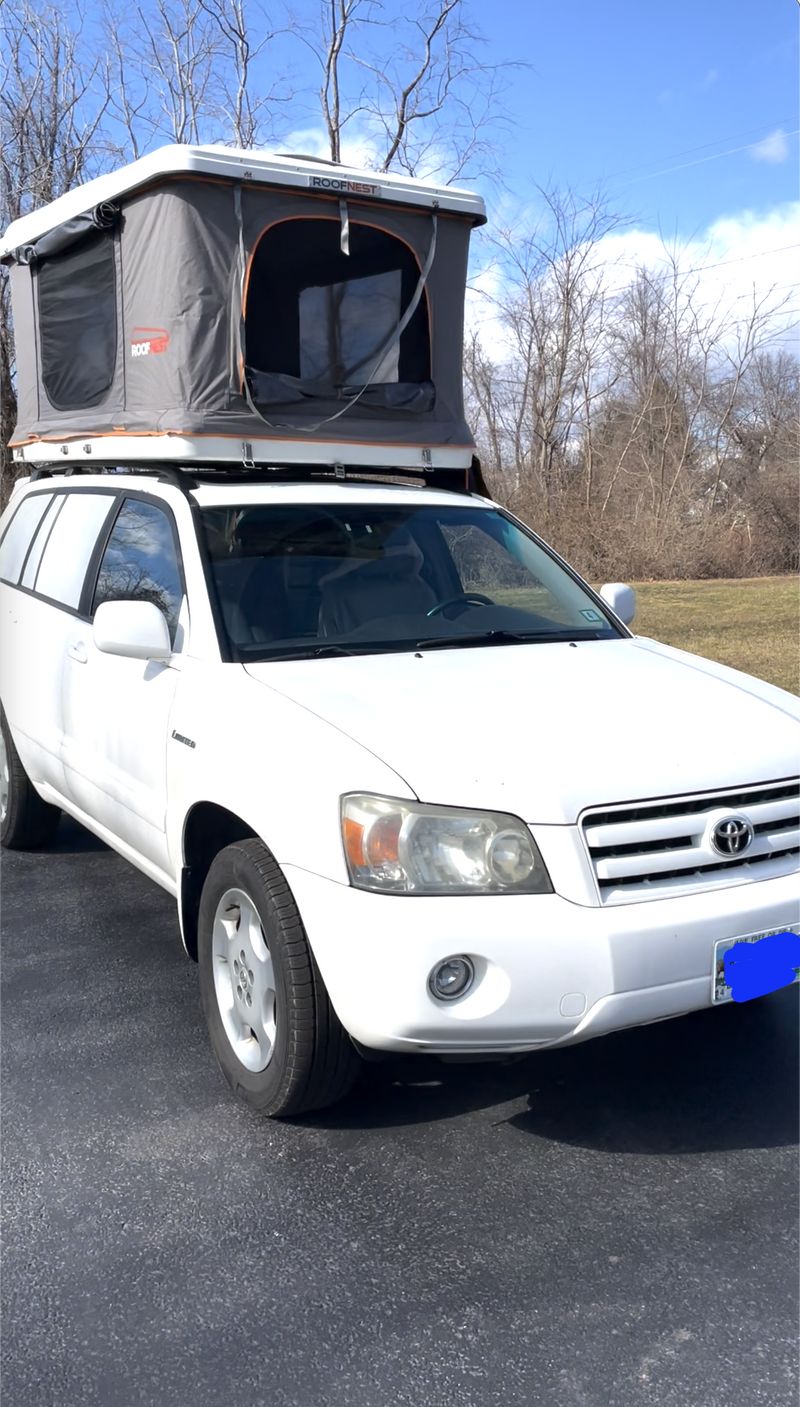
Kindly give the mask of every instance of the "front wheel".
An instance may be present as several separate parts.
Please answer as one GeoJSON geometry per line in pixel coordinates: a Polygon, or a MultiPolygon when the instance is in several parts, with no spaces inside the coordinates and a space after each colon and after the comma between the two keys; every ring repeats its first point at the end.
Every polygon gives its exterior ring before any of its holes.
{"type": "Polygon", "coordinates": [[[342,1098],[351,1089],[361,1064],[352,1043],[337,1018],[312,955],[294,899],[280,869],[263,843],[255,839],[238,842],[221,851],[211,866],[201,896],[198,931],[198,956],[201,997],[215,1056],[228,1083],[245,1102],[268,1116],[287,1116],[325,1107],[342,1098]]]}
{"type": "Polygon", "coordinates": [[[13,741],[4,711],[0,710],[0,846],[9,849],[32,849],[45,844],[52,839],[60,818],[60,810],[41,799],[27,776],[13,741]]]}

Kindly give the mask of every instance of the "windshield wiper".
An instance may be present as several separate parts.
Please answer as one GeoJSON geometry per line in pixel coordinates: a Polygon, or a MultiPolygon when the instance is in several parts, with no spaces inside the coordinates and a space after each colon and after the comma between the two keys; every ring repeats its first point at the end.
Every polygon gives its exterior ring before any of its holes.
{"type": "Polygon", "coordinates": [[[423,650],[515,644],[597,640],[604,632],[574,628],[549,631],[517,632],[498,628],[486,632],[424,638],[413,642],[409,640],[360,642],[354,641],[348,645],[334,643],[285,649],[268,654],[259,653],[259,662],[279,662],[285,660],[315,659],[389,653],[405,653],[412,649],[423,650]]]}
{"type": "Polygon", "coordinates": [[[268,662],[278,662],[282,660],[287,660],[321,658],[343,656],[350,656],[356,654],[357,650],[339,645],[331,644],[314,647],[301,647],[281,651],[263,657],[268,662]]]}
{"type": "Polygon", "coordinates": [[[434,637],[418,640],[415,647],[419,649],[456,648],[460,646],[472,647],[485,645],[554,642],[569,642],[575,640],[598,639],[598,632],[574,630],[517,632],[501,629],[496,629],[481,633],[434,637]]]}

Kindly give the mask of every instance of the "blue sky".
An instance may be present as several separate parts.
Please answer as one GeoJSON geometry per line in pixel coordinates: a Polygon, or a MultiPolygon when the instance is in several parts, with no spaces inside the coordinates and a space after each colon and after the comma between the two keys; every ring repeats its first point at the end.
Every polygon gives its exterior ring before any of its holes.
{"type": "MultiPolygon", "coordinates": [[[[719,298],[740,309],[766,294],[785,301],[790,323],[800,312],[800,190],[798,186],[798,36],[800,6],[794,0],[602,0],[467,0],[467,13],[483,34],[482,56],[487,63],[520,62],[505,73],[507,123],[496,132],[498,182],[482,182],[491,224],[520,227],[538,214],[536,185],[568,186],[586,196],[600,187],[625,222],[625,233],[609,237],[603,253],[628,270],[643,262],[654,268],[663,256],[662,240],[681,251],[682,268],[703,268],[704,289],[710,304],[719,298]]],[[[309,91],[294,107],[299,121],[287,148],[326,154],[324,139],[309,91]]],[[[385,18],[410,12],[406,0],[382,0],[385,18]]],[[[294,70],[299,89],[315,76],[308,56],[294,70]]],[[[316,13],[316,0],[294,0],[294,14],[306,19],[316,13]]],[[[480,269],[486,260],[478,239],[472,268],[480,269]]],[[[360,133],[354,129],[350,149],[358,163],[360,133]]]]}
{"type": "MultiPolygon", "coordinates": [[[[486,196],[491,229],[501,224],[521,229],[542,212],[535,185],[569,187],[586,196],[600,187],[626,223],[624,231],[607,237],[601,255],[624,273],[643,263],[654,268],[663,257],[662,239],[681,248],[682,268],[703,270],[704,297],[746,309],[754,294],[785,300],[788,320],[800,318],[800,191],[798,187],[798,35],[800,4],[791,0],[464,0],[466,15],[483,34],[482,58],[488,63],[519,62],[505,72],[507,122],[495,131],[497,181],[477,181],[486,196]]],[[[311,36],[318,21],[322,0],[247,0],[252,20],[264,10],[282,33],[258,60],[258,75],[266,92],[276,79],[295,92],[293,100],[274,109],[282,139],[271,144],[277,149],[328,154],[316,96],[320,72],[309,49],[297,38],[297,23],[311,36]]],[[[412,16],[421,0],[373,0],[383,26],[372,27],[382,64],[390,62],[404,35],[391,21],[412,16]]],[[[152,15],[156,0],[111,0],[131,43],[146,49],[137,7],[152,15]]],[[[102,0],[84,0],[85,38],[92,47],[102,48],[102,0]]],[[[373,150],[368,133],[356,123],[349,129],[343,157],[357,163],[373,150]]],[[[491,291],[490,236],[476,239],[473,268],[491,291]]],[[[167,132],[154,134],[150,146],[170,139],[167,132]]],[[[75,11],[79,0],[67,0],[67,11],[75,11]]]]}
{"type": "MultiPolygon", "coordinates": [[[[482,55],[487,63],[520,62],[506,73],[507,124],[496,132],[498,182],[477,182],[486,197],[490,224],[520,229],[542,214],[535,186],[569,187],[586,196],[601,187],[625,228],[603,241],[602,256],[622,279],[641,263],[656,269],[668,243],[684,270],[702,270],[702,300],[744,315],[756,297],[776,306],[795,346],[800,312],[800,192],[798,185],[798,25],[800,10],[797,0],[560,0],[469,0],[468,13],[484,36],[482,55]]],[[[298,105],[299,123],[287,149],[325,153],[324,138],[310,107],[298,105]]],[[[498,291],[486,234],[474,241],[473,279],[480,298],[498,291]]],[[[386,17],[409,12],[405,0],[382,0],[386,17]]],[[[316,11],[315,0],[295,0],[295,13],[307,17],[316,11]]],[[[312,76],[312,64],[296,73],[302,82],[312,76]]]]}
{"type": "MultiPolygon", "coordinates": [[[[764,214],[798,198],[798,0],[464,0],[464,14],[484,36],[479,53],[488,63],[521,62],[505,73],[508,125],[496,131],[497,165],[508,189],[525,202],[537,183],[572,187],[585,194],[602,184],[615,204],[641,228],[687,239],[706,231],[719,217],[745,211],[764,214]]],[[[256,67],[265,91],[278,79],[294,92],[294,100],[273,110],[292,150],[325,151],[316,95],[320,73],[308,48],[285,32],[300,25],[312,37],[322,6],[321,0],[245,0],[254,28],[264,12],[283,34],[261,55],[256,67]]],[[[434,10],[433,0],[374,0],[359,12],[383,18],[383,25],[360,30],[360,44],[374,35],[381,61],[409,35],[391,21],[414,14],[418,4],[434,10]]],[[[156,0],[111,0],[134,45],[146,46],[137,10],[153,13],[156,0]]],[[[94,43],[101,45],[102,0],[67,0],[67,10],[82,10],[94,43]]],[[[497,207],[499,190],[486,186],[489,202],[497,207]]],[[[361,71],[347,68],[346,84],[361,71]]],[[[350,131],[359,150],[357,125],[350,131]]]]}
{"type": "Polygon", "coordinates": [[[512,73],[506,101],[514,121],[514,138],[503,154],[503,165],[514,188],[528,181],[567,183],[585,190],[600,180],[640,225],[689,238],[724,214],[744,210],[766,211],[798,196],[798,136],[774,137],[798,129],[798,3],[790,0],[597,0],[481,0],[472,7],[495,56],[530,62],[531,71],[512,73]],[[753,145],[772,135],[760,161],[753,145]]]}

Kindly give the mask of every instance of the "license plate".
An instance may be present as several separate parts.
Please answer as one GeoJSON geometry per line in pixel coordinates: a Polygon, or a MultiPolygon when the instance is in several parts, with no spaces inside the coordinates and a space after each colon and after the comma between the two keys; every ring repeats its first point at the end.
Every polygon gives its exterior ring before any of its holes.
{"type": "Polygon", "coordinates": [[[785,927],[719,941],[715,944],[712,979],[713,985],[713,1003],[720,1003],[732,1000],[742,1001],[771,992],[800,981],[800,926],[785,927]],[[738,944],[754,946],[752,954],[737,954],[735,991],[728,982],[728,976],[732,976],[731,970],[726,974],[725,956],[738,944]],[[781,944],[764,942],[786,934],[786,941],[781,944]],[[792,944],[792,937],[798,941],[792,944]]]}

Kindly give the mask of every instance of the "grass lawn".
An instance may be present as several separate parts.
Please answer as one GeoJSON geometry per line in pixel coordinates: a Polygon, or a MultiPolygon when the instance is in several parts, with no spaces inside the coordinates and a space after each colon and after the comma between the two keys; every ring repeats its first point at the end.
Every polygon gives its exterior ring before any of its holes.
{"type": "Polygon", "coordinates": [[[646,583],[636,584],[638,611],[632,628],[638,633],[732,666],[794,692],[800,692],[800,590],[793,576],[749,579],[646,583]]]}

